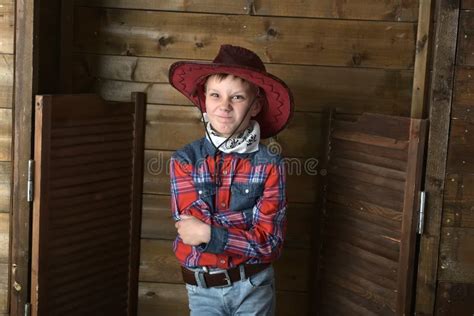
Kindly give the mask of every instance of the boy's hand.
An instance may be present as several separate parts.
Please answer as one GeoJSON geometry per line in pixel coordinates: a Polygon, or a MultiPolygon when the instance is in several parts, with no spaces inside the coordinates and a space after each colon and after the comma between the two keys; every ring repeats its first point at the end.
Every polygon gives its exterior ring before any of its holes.
{"type": "Polygon", "coordinates": [[[193,246],[197,246],[203,243],[208,243],[210,239],[211,231],[211,226],[201,221],[193,216],[187,215],[180,215],[181,220],[175,223],[175,226],[179,235],[185,244],[193,246]]]}

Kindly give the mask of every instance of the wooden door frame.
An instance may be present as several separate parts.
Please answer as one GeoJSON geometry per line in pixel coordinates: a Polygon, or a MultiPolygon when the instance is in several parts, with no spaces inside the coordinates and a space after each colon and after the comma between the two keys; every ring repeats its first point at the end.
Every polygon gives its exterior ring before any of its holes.
{"type": "Polygon", "coordinates": [[[31,203],[27,201],[28,161],[32,159],[34,106],[34,95],[41,93],[58,93],[61,81],[59,75],[60,67],[59,58],[60,36],[57,31],[60,23],[61,0],[16,0],[15,13],[15,43],[13,136],[12,207],[10,230],[11,245],[10,250],[10,257],[11,269],[9,291],[10,315],[25,315],[25,304],[29,302],[30,294],[30,264],[31,248],[30,244],[31,234],[31,203]],[[40,23],[42,17],[47,23],[40,23]]]}
{"type": "Polygon", "coordinates": [[[38,75],[36,69],[38,54],[37,46],[38,42],[37,32],[38,28],[38,1],[17,0],[15,15],[16,24],[15,35],[14,107],[13,144],[12,208],[11,233],[11,252],[10,305],[10,315],[25,315],[25,305],[28,301],[30,284],[29,280],[30,268],[30,222],[31,206],[27,199],[28,161],[32,156],[32,129],[33,97],[37,90],[38,75]]]}
{"type": "Polygon", "coordinates": [[[443,195],[445,183],[448,146],[451,117],[451,112],[454,84],[454,76],[460,4],[460,0],[437,0],[437,23],[433,43],[433,57],[429,101],[429,117],[430,123],[426,162],[425,189],[427,193],[425,222],[424,233],[421,237],[418,264],[418,270],[416,284],[416,304],[415,309],[416,315],[433,315],[434,311],[437,285],[437,277],[439,258],[440,235],[443,206],[443,195]]]}

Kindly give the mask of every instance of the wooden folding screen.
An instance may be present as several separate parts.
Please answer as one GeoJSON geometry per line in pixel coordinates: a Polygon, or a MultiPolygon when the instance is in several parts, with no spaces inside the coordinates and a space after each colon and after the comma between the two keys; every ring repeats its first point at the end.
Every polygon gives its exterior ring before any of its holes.
{"type": "Polygon", "coordinates": [[[132,94],[133,103],[107,103],[95,95],[45,95],[36,97],[35,138],[35,175],[33,214],[31,295],[32,315],[136,315],[138,275],[139,236],[143,166],[143,152],[145,109],[145,95],[141,93],[132,94]]]}
{"type": "Polygon", "coordinates": [[[326,178],[322,217],[322,227],[319,279],[320,310],[322,315],[410,315],[413,279],[418,202],[427,121],[382,115],[364,114],[355,121],[345,120],[331,113],[327,150],[328,156],[327,163],[328,173],[326,178]]]}

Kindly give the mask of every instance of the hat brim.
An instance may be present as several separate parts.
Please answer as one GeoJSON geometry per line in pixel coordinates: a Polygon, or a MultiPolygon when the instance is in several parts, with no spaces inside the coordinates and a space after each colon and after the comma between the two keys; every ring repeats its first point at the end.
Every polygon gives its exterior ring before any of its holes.
{"type": "Polygon", "coordinates": [[[267,138],[277,134],[286,127],[293,113],[294,104],[291,92],[285,83],[277,77],[267,72],[259,71],[243,66],[220,64],[216,63],[196,62],[180,61],[171,65],[169,73],[169,80],[172,86],[179,91],[198,107],[201,106],[201,111],[206,112],[203,86],[207,77],[213,74],[222,73],[228,73],[242,78],[254,84],[262,89],[265,94],[267,104],[263,106],[261,111],[254,119],[260,123],[261,138],[267,138]]]}

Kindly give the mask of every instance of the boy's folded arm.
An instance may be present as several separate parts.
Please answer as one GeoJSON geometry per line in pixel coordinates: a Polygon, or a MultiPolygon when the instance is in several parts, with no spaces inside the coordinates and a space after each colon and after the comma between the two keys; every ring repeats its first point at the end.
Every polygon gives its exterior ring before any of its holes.
{"type": "Polygon", "coordinates": [[[262,196],[254,207],[253,226],[250,230],[223,227],[210,214],[208,205],[200,200],[193,185],[192,177],[186,165],[172,158],[170,166],[172,214],[175,220],[180,220],[180,214],[192,215],[211,226],[211,237],[209,242],[198,246],[199,251],[219,254],[238,255],[248,257],[255,257],[271,259],[279,255],[284,238],[286,226],[286,211],[285,178],[283,163],[273,166],[265,182],[265,188],[262,196]]]}
{"type": "Polygon", "coordinates": [[[263,195],[254,207],[253,226],[250,230],[235,228],[228,228],[213,226],[211,228],[211,238],[209,242],[200,246],[201,251],[219,254],[239,255],[247,257],[257,257],[261,259],[272,259],[278,257],[282,246],[286,230],[286,212],[285,177],[283,164],[274,167],[266,180],[263,195]]]}
{"type": "Polygon", "coordinates": [[[248,230],[237,228],[228,228],[215,226],[211,226],[211,239],[207,244],[203,244],[198,247],[200,251],[218,254],[238,255],[247,257],[270,258],[278,257],[284,240],[286,225],[286,207],[279,210],[272,216],[263,221],[255,223],[252,229],[248,230]]]}
{"type": "Polygon", "coordinates": [[[202,252],[207,252],[217,254],[224,253],[224,248],[227,243],[228,237],[228,229],[223,227],[219,227],[211,224],[211,233],[210,242],[206,243],[197,246],[197,249],[202,252]]]}

